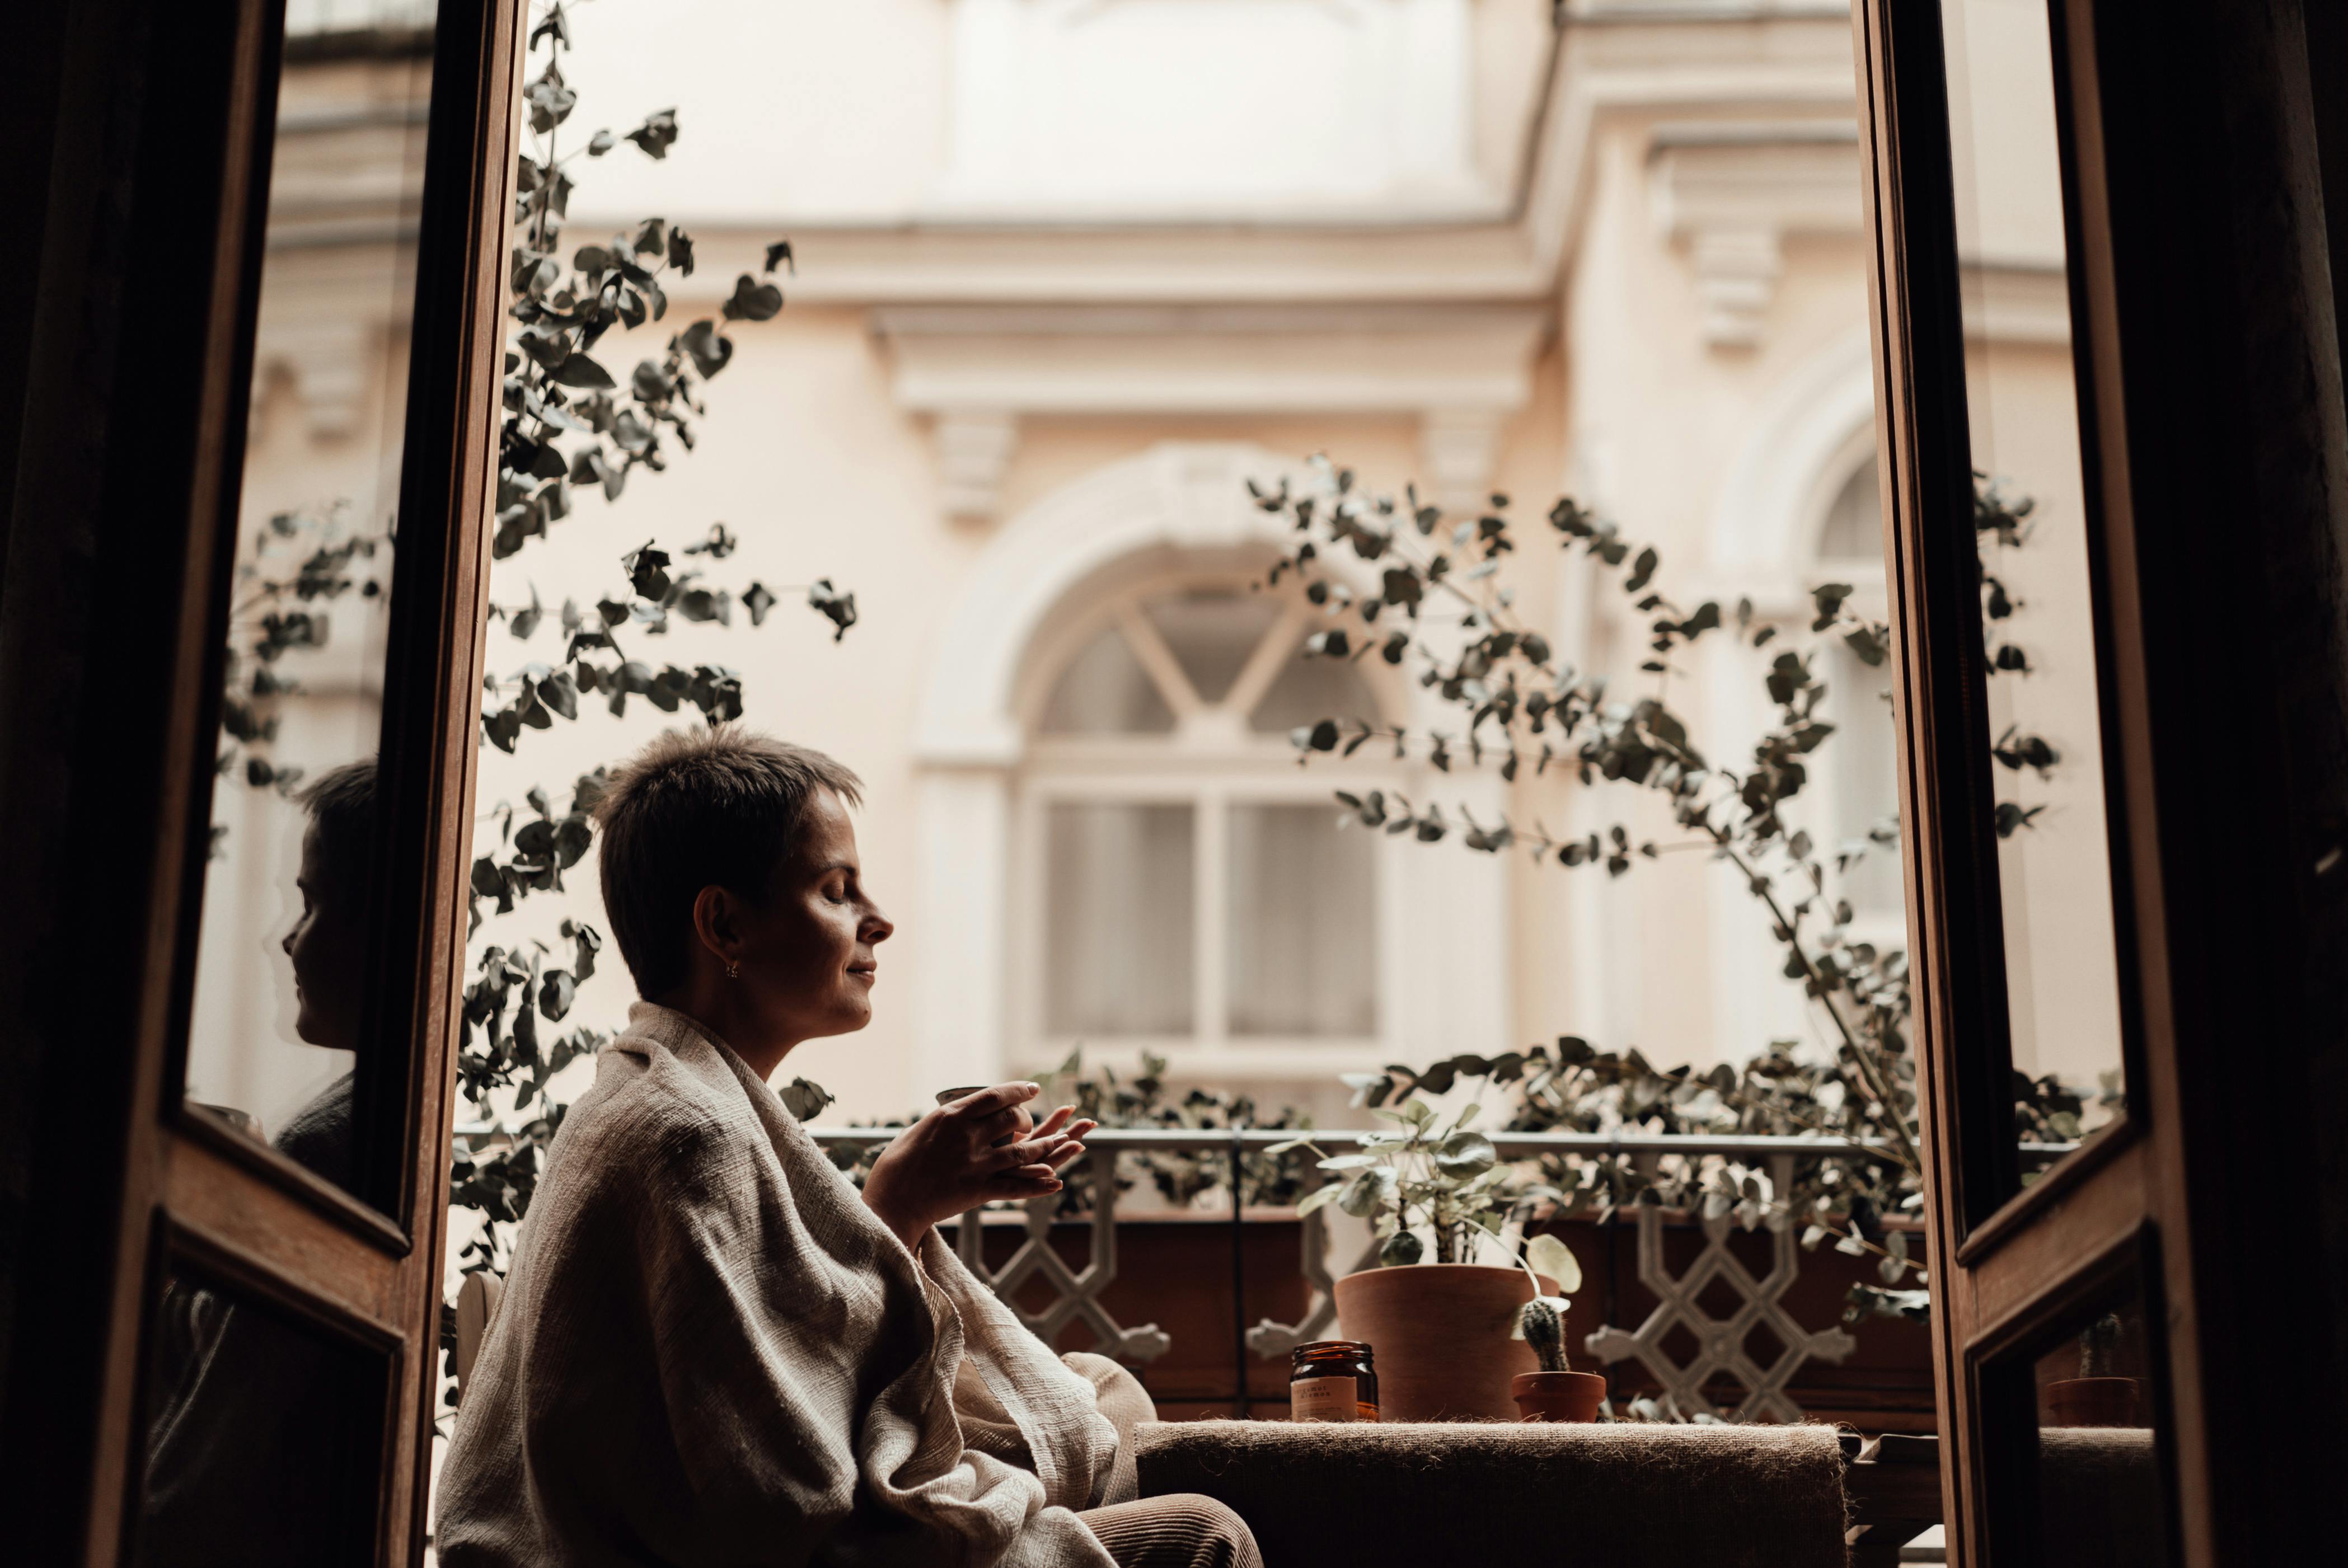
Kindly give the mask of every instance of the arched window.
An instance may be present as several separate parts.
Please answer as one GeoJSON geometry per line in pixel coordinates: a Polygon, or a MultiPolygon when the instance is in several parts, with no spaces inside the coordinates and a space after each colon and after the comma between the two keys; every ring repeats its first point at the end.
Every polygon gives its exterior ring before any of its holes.
{"type": "Polygon", "coordinates": [[[1370,1044],[1378,1037],[1378,837],[1338,824],[1331,769],[1298,770],[1288,735],[1294,726],[1341,714],[1377,721],[1385,708],[1356,665],[1299,656],[1307,622],[1301,605],[1234,575],[1206,573],[1128,588],[1086,606],[1032,673],[1021,814],[1027,959],[1022,966],[1030,1038],[1049,1050],[1085,1041],[1159,1050],[1177,1059],[1198,1049],[1370,1044]]]}
{"type": "MultiPolygon", "coordinates": [[[[1827,792],[1832,832],[1828,851],[1862,847],[1863,855],[1843,876],[1843,891],[1861,926],[1897,926],[1904,915],[1898,845],[1872,841],[1898,818],[1897,752],[1891,709],[1894,672],[1889,662],[1869,667],[1839,641],[1828,646],[1818,672],[1828,686],[1828,712],[1838,730],[1828,747],[1827,792]]],[[[1836,492],[1818,526],[1816,569],[1827,578],[1849,582],[1854,589],[1853,609],[1881,618],[1886,601],[1879,475],[1870,449],[1836,492]]]]}

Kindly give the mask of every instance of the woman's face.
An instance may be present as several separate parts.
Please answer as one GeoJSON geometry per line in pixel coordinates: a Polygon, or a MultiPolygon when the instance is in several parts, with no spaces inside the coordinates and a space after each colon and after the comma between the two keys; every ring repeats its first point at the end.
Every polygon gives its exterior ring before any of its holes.
{"type": "Polygon", "coordinates": [[[292,961],[298,1007],[295,1029],[300,1040],[314,1045],[343,1050],[355,1050],[366,929],[365,898],[341,878],[323,848],[319,829],[314,823],[305,833],[297,885],[303,911],[281,944],[292,961]]]}
{"type": "Polygon", "coordinates": [[[800,844],[777,870],[762,907],[738,907],[740,984],[750,988],[757,1010],[776,1038],[791,1042],[861,1030],[870,1020],[878,968],[875,949],[894,929],[862,886],[856,835],[845,804],[830,791],[819,789],[810,800],[800,844]]]}

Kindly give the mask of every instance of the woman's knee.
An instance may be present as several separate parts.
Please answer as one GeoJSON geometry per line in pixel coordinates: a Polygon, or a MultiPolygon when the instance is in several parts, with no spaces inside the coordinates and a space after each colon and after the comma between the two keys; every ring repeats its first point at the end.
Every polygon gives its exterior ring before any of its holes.
{"type": "Polygon", "coordinates": [[[1218,1500],[1196,1494],[1189,1499],[1193,1505],[1202,1550],[1198,1561],[1200,1568],[1261,1568],[1261,1557],[1251,1529],[1236,1512],[1218,1500]]]}
{"type": "Polygon", "coordinates": [[[1262,1560],[1251,1532],[1242,1518],[1222,1502],[1201,1494],[1169,1494],[1097,1511],[1083,1516],[1122,1568],[1262,1568],[1262,1560]]]}

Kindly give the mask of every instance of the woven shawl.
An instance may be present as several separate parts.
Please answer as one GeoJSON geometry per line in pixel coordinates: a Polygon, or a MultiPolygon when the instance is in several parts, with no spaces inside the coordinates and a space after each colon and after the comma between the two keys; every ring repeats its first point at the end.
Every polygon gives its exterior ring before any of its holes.
{"type": "Polygon", "coordinates": [[[446,1568],[511,1564],[968,1564],[974,1568],[1111,1568],[1111,1560],[1073,1512],[1108,1500],[1117,1432],[1097,1409],[1094,1387],[1029,1333],[932,1232],[916,1261],[761,1081],[728,1049],[679,1012],[639,1002],[559,1131],[520,1235],[502,1301],[471,1377],[439,1482],[436,1546],[446,1568]],[[957,1378],[984,1403],[968,1443],[954,1397],[957,1378]]]}

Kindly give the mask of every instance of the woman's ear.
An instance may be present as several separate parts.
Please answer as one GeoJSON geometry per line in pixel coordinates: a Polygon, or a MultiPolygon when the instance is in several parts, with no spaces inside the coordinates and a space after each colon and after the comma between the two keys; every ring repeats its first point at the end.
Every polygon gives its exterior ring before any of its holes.
{"type": "Polygon", "coordinates": [[[741,940],[735,897],[723,887],[715,884],[703,887],[697,895],[693,908],[694,927],[699,944],[715,957],[721,968],[738,962],[741,940]]]}

